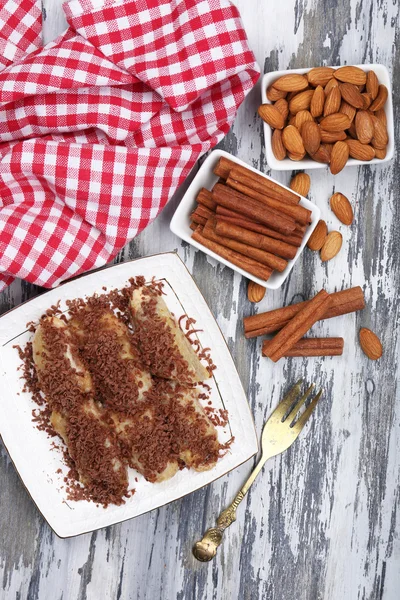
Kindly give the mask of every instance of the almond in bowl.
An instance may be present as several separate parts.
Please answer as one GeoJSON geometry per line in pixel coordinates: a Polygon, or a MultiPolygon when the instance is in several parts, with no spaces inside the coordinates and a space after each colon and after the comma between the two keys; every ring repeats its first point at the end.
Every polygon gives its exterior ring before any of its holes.
{"type": "Polygon", "coordinates": [[[383,65],[352,65],[340,67],[321,67],[275,72],[264,75],[262,83],[262,103],[257,112],[264,122],[264,133],[267,161],[270,167],[277,170],[291,170],[321,168],[329,165],[332,174],[337,174],[346,166],[379,163],[390,160],[394,153],[394,139],[393,113],[389,73],[383,65]]]}

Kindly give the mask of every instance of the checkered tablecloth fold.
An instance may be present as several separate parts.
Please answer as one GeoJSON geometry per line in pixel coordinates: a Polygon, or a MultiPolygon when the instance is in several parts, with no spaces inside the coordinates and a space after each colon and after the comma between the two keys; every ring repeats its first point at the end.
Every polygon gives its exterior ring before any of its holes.
{"type": "Polygon", "coordinates": [[[40,3],[32,0],[0,0],[0,22],[2,34],[15,22],[8,15],[12,5],[21,15],[14,31],[0,38],[0,289],[17,277],[51,288],[65,279],[106,263],[131,239],[156,217],[200,156],[216,144],[229,130],[238,107],[259,77],[259,69],[251,52],[236,8],[224,0],[72,0],[64,6],[70,29],[53,42],[40,49],[40,3]]]}

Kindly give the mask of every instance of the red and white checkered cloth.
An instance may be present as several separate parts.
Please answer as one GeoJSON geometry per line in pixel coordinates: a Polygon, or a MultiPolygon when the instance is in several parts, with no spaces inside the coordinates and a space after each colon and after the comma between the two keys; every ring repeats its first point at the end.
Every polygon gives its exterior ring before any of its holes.
{"type": "Polygon", "coordinates": [[[249,46],[237,9],[226,0],[71,0],[63,6],[70,26],[64,34],[44,48],[40,47],[41,17],[40,0],[0,0],[0,289],[17,277],[45,287],[53,287],[65,279],[109,262],[122,247],[156,217],[202,153],[214,146],[228,131],[239,106],[258,78],[259,70],[249,46]]]}

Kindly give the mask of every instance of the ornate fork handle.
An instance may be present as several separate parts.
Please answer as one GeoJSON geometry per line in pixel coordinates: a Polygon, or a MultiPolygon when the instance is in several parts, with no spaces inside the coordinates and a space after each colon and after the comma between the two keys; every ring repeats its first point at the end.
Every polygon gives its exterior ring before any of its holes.
{"type": "Polygon", "coordinates": [[[224,510],[220,515],[217,521],[217,527],[208,529],[201,541],[196,543],[193,552],[194,556],[201,562],[206,562],[212,560],[216,555],[218,546],[221,544],[224,531],[236,520],[236,509],[246,494],[241,491],[237,495],[231,505],[224,510]]]}

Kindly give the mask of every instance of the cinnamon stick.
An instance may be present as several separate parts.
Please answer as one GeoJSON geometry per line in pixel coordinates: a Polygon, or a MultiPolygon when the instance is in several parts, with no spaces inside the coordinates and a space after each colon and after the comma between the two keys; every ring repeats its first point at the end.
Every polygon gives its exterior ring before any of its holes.
{"type": "Polygon", "coordinates": [[[264,281],[268,280],[272,272],[270,268],[250,258],[236,252],[204,237],[200,228],[193,232],[191,237],[200,244],[212,251],[221,257],[251,274],[256,277],[264,281]]]}
{"type": "MultiPolygon", "coordinates": [[[[260,335],[269,334],[280,330],[300,311],[310,303],[309,300],[244,318],[244,328],[246,338],[252,338],[260,335]]],[[[361,287],[357,287],[351,288],[330,294],[331,300],[331,305],[322,318],[324,319],[338,316],[361,310],[365,307],[365,301],[361,287]]]]}
{"type": "Polygon", "coordinates": [[[198,194],[196,198],[198,204],[202,205],[208,208],[214,212],[216,208],[216,204],[212,198],[212,192],[206,189],[207,188],[202,188],[198,194]]]}
{"type": "Polygon", "coordinates": [[[204,217],[200,216],[194,211],[190,216],[191,221],[197,225],[205,225],[207,221],[208,220],[204,217]]]}
{"type": "Polygon", "coordinates": [[[239,241],[222,236],[216,233],[215,228],[215,220],[209,219],[203,229],[203,236],[210,240],[218,243],[225,247],[232,249],[261,263],[266,265],[272,269],[281,272],[287,267],[287,261],[278,257],[273,254],[239,241]]]}
{"type": "Polygon", "coordinates": [[[206,207],[207,206],[201,205],[199,204],[196,209],[194,213],[195,214],[198,216],[199,216],[203,217],[207,219],[212,215],[213,215],[213,211],[206,207]]]}
{"type": "Polygon", "coordinates": [[[275,362],[281,358],[309,331],[313,324],[319,320],[327,311],[331,304],[331,297],[323,288],[319,293],[286,324],[275,336],[265,350],[265,355],[275,362]]]}
{"type": "Polygon", "coordinates": [[[275,239],[246,229],[237,225],[219,220],[217,216],[216,232],[219,234],[228,238],[234,239],[252,246],[272,253],[286,259],[293,259],[298,251],[298,248],[280,240],[275,239]]]}
{"type": "Polygon", "coordinates": [[[244,175],[243,176],[239,170],[232,169],[228,178],[226,184],[234,189],[264,204],[264,205],[277,210],[293,218],[299,223],[308,225],[311,221],[312,214],[311,211],[302,206],[283,202],[282,200],[278,200],[258,191],[251,188],[252,179],[244,175]]]}
{"type": "MultiPolygon", "coordinates": [[[[286,357],[301,357],[324,356],[339,356],[343,354],[344,341],[343,338],[302,338],[292,346],[292,348],[286,351],[284,355],[286,357]]],[[[262,351],[263,356],[266,356],[273,340],[264,340],[262,351]]]]}
{"type": "Polygon", "coordinates": [[[190,224],[190,229],[194,231],[197,229],[198,225],[197,223],[196,225],[196,223],[192,221],[190,224]]]}
{"type": "Polygon", "coordinates": [[[244,215],[246,218],[261,222],[278,231],[285,234],[292,233],[296,228],[296,224],[295,220],[273,209],[263,206],[259,202],[248,197],[226,186],[220,184],[216,184],[213,189],[213,199],[219,205],[244,215]]]}
{"type": "Polygon", "coordinates": [[[273,198],[291,203],[292,204],[298,204],[300,201],[300,196],[291,191],[284,188],[277,183],[264,176],[260,173],[256,173],[222,156],[214,169],[214,173],[218,176],[226,180],[229,176],[232,169],[235,169],[236,172],[240,171],[244,175],[252,179],[252,189],[268,195],[273,198]]]}

